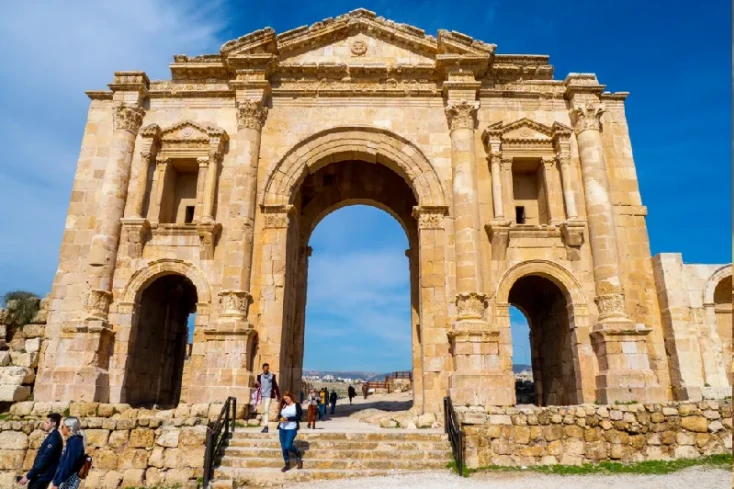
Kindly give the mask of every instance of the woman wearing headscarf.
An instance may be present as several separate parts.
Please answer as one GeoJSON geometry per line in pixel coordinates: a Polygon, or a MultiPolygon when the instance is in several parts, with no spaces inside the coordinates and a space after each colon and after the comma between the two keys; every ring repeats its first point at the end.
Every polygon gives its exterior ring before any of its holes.
{"type": "Polygon", "coordinates": [[[61,426],[61,433],[66,439],[66,444],[63,450],[60,461],[52,482],[52,489],[77,489],[81,481],[77,474],[80,467],[80,463],[85,452],[86,441],[85,436],[81,429],[81,424],[79,419],[75,417],[66,417],[61,426]]]}

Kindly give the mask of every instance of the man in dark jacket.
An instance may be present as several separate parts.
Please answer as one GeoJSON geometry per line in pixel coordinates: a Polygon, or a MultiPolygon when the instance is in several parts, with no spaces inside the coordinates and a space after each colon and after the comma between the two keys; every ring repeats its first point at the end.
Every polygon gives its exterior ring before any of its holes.
{"type": "Polygon", "coordinates": [[[26,475],[19,480],[19,484],[23,485],[28,484],[28,489],[46,489],[51,482],[57,469],[63,448],[63,441],[58,429],[62,417],[56,413],[49,414],[44,424],[44,429],[48,434],[39,448],[32,467],[26,475]]]}

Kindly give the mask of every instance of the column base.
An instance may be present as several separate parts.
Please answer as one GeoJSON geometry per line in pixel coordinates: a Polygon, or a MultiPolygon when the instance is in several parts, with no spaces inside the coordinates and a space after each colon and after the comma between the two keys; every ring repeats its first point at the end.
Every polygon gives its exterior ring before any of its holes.
{"type": "Polygon", "coordinates": [[[499,329],[482,320],[470,320],[456,322],[450,335],[454,358],[454,371],[451,377],[449,393],[454,404],[458,406],[487,406],[491,405],[504,406],[515,405],[515,381],[513,371],[504,369],[499,354],[499,329]]]}
{"type": "Polygon", "coordinates": [[[600,372],[596,379],[596,401],[602,404],[626,403],[635,401],[641,403],[663,402],[667,398],[665,388],[660,386],[654,373],[651,369],[647,350],[646,337],[652,329],[640,324],[636,324],[622,318],[621,320],[610,320],[597,324],[591,334],[593,347],[599,362],[600,372]]]}

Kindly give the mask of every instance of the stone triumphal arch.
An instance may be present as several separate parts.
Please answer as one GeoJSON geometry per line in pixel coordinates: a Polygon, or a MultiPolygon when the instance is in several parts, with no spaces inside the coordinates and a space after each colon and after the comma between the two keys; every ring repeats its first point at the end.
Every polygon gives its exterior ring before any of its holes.
{"type": "Polygon", "coordinates": [[[174,55],[170,80],[149,80],[144,72],[116,72],[108,90],[87,92],[91,101],[54,285],[35,395],[37,400],[86,400],[167,405],[249,397],[256,365],[269,361],[285,388],[301,387],[309,236],[322,217],[345,205],[369,204],[389,212],[402,226],[409,242],[415,403],[424,411],[437,412],[447,394],[459,405],[511,405],[516,403],[509,307],[518,307],[529,320],[536,391],[539,404],[643,402],[723,396],[730,387],[731,328],[731,266],[685,265],[678,254],[651,255],[625,114],[626,93],[609,93],[593,74],[571,74],[557,81],[547,55],[501,55],[493,45],[444,29],[435,36],[360,10],[280,34],[265,28],[224,44],[218,54],[199,56],[174,55]],[[188,325],[194,322],[193,341],[188,345],[188,325]]]}

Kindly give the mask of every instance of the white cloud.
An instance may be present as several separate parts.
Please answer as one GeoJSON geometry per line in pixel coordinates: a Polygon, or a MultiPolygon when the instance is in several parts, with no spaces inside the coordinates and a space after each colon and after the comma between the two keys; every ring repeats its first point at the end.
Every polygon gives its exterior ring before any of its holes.
{"type": "Polygon", "coordinates": [[[105,89],[116,70],[145,70],[152,79],[169,77],[168,65],[176,53],[195,54],[217,52],[223,41],[218,36],[225,24],[218,1],[130,0],[125,2],[44,0],[29,2],[12,2],[4,4],[0,18],[0,54],[4,67],[0,97],[0,123],[4,152],[0,172],[0,206],[4,211],[4,230],[0,245],[0,292],[19,287],[47,294],[55,271],[60,243],[89,102],[83,91],[105,89]]]}

